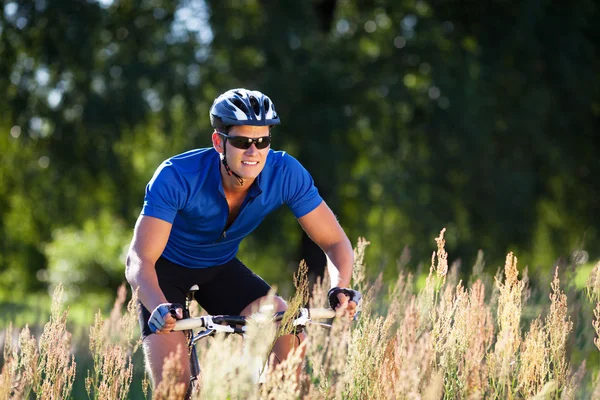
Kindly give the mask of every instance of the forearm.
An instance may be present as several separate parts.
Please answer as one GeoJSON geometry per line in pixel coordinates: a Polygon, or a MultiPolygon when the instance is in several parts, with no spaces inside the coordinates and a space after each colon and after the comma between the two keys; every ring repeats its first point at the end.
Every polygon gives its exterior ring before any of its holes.
{"type": "Polygon", "coordinates": [[[349,240],[346,239],[332,244],[325,252],[328,258],[328,272],[331,279],[331,287],[350,287],[350,285],[354,260],[354,252],[349,240]]]}
{"type": "Polygon", "coordinates": [[[130,254],[127,258],[126,271],[126,277],[133,291],[137,291],[138,298],[147,309],[151,311],[160,304],[168,302],[160,288],[155,270],[155,263],[148,260],[141,260],[138,256],[130,254]]]}

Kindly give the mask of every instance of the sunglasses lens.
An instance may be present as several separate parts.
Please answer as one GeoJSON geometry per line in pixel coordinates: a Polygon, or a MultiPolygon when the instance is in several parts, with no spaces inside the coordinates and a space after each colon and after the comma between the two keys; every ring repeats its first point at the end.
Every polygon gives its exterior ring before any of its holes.
{"type": "Polygon", "coordinates": [[[258,139],[255,142],[255,146],[256,144],[257,149],[263,149],[269,146],[271,139],[270,137],[263,137],[258,139]]]}
{"type": "Polygon", "coordinates": [[[263,149],[269,146],[271,139],[269,136],[262,137],[254,139],[246,137],[240,136],[235,136],[233,137],[228,137],[228,141],[230,142],[233,147],[241,149],[248,149],[254,143],[258,149],[263,149]]]}
{"type": "Polygon", "coordinates": [[[229,140],[232,145],[233,146],[240,149],[247,149],[251,146],[252,142],[249,138],[243,137],[230,137],[229,140]]]}

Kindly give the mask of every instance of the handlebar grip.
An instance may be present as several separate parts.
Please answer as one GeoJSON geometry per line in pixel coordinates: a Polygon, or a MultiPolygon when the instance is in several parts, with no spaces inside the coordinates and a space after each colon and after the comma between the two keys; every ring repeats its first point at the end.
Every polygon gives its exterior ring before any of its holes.
{"type": "Polygon", "coordinates": [[[194,318],[190,318],[179,320],[175,322],[175,326],[172,331],[178,331],[195,329],[205,327],[205,320],[201,317],[198,317],[194,318]]]}
{"type": "Polygon", "coordinates": [[[309,315],[311,319],[328,319],[333,318],[336,316],[336,312],[332,309],[328,308],[311,308],[313,309],[308,309],[309,315]]]}

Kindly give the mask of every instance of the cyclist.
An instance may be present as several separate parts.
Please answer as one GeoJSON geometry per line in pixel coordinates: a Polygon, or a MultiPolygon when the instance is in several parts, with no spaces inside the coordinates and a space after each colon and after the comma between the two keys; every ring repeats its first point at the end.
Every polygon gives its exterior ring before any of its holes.
{"type": "MultiPolygon", "coordinates": [[[[184,304],[186,293],[192,285],[197,284],[196,300],[210,314],[251,315],[265,299],[270,289],[268,284],[244,265],[236,256],[241,240],[260,224],[266,215],[283,204],[287,204],[308,236],[322,248],[331,261],[329,269],[332,282],[329,298],[333,308],[355,315],[359,294],[349,289],[354,257],[352,246],[333,213],[320,196],[310,175],[300,163],[287,153],[270,149],[272,127],[281,123],[271,99],[260,92],[243,89],[232,89],[216,98],[209,112],[212,128],[212,148],[195,149],[173,157],[161,163],[146,188],[143,208],[136,223],[126,263],[126,277],[133,290],[138,289],[140,322],[146,363],[155,385],[161,380],[164,358],[181,346],[185,349],[185,338],[182,332],[170,333],[176,320],[182,317],[182,310],[177,305],[175,318],[169,311],[174,304],[184,304]]],[[[277,360],[284,359],[295,343],[289,334],[278,339],[273,351],[277,360]]],[[[190,376],[189,364],[182,359],[182,383],[190,376]]],[[[275,297],[276,311],[285,311],[285,300],[275,297]]]]}

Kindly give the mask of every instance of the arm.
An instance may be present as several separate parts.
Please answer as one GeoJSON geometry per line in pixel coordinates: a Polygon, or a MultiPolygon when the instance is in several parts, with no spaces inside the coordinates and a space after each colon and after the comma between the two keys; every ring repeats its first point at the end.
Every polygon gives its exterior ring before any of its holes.
{"type": "Polygon", "coordinates": [[[331,278],[331,287],[349,287],[351,279],[354,260],[354,252],[351,243],[331,210],[324,201],[312,211],[298,219],[299,223],[307,234],[325,253],[331,262],[328,262],[328,271],[331,278]]]}
{"type": "MultiPolygon", "coordinates": [[[[126,265],[126,277],[131,286],[133,291],[138,291],[138,298],[147,309],[151,312],[159,305],[168,302],[160,288],[155,270],[155,264],[162,253],[167,243],[170,233],[172,224],[157,218],[142,215],[137,220],[131,245],[127,256],[126,265]]],[[[165,317],[166,324],[163,330],[167,332],[171,330],[175,320],[169,315],[165,317]]]]}
{"type": "MultiPolygon", "coordinates": [[[[334,214],[324,201],[312,211],[297,220],[311,239],[324,251],[331,262],[328,262],[328,271],[331,278],[331,288],[338,287],[345,288],[350,286],[354,260],[354,251],[348,238],[338,222],[334,214]]],[[[357,303],[353,301],[351,303],[349,297],[342,293],[338,293],[337,298],[339,302],[335,309],[339,313],[347,311],[349,318],[353,319],[357,311],[357,303]]]]}

